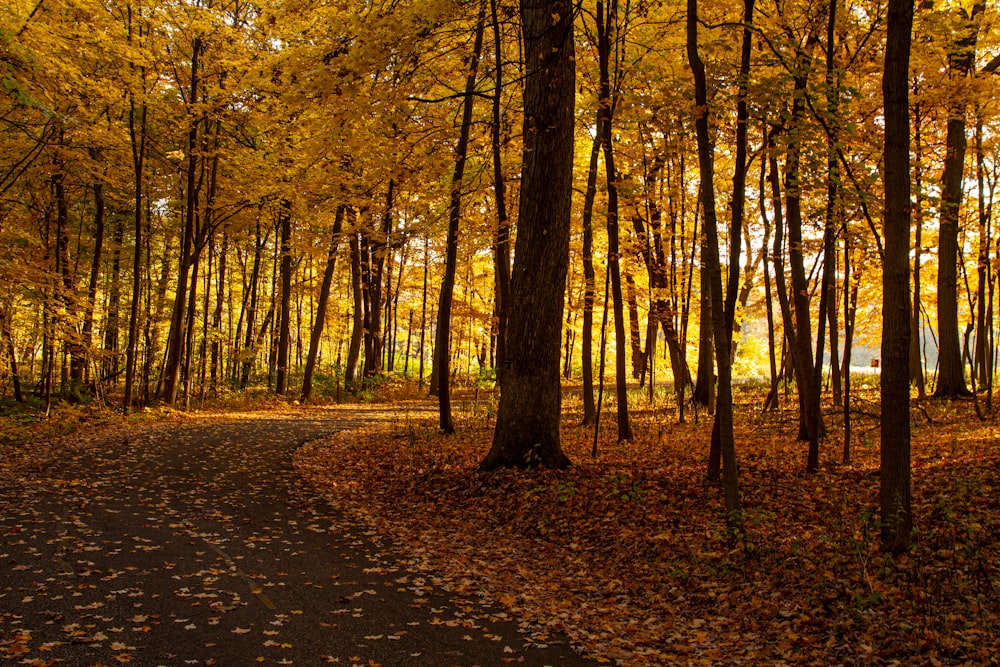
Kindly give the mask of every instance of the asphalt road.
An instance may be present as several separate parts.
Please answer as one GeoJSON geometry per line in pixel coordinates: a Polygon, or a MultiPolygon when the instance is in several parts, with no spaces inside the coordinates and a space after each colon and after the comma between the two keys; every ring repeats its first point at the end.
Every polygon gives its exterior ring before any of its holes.
{"type": "Polygon", "coordinates": [[[364,665],[591,665],[557,637],[534,635],[512,618],[434,587],[426,574],[406,571],[371,531],[334,512],[292,469],[292,452],[304,442],[348,427],[351,423],[337,412],[304,415],[258,419],[233,417],[179,425],[155,425],[129,436],[95,441],[68,449],[45,466],[37,466],[0,490],[0,661],[32,665],[364,665]]]}

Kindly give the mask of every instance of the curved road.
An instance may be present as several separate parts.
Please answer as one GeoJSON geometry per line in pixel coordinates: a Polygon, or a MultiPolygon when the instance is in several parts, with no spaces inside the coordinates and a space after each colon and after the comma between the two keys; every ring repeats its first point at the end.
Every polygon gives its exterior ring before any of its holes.
{"type": "Polygon", "coordinates": [[[521,635],[514,620],[432,587],[422,574],[402,570],[365,529],[333,511],[296,473],[290,464],[294,450],[304,442],[349,427],[349,419],[336,411],[259,419],[233,417],[145,428],[139,433],[66,449],[51,465],[31,471],[0,493],[0,660],[29,665],[361,665],[591,665],[557,638],[521,635]]]}

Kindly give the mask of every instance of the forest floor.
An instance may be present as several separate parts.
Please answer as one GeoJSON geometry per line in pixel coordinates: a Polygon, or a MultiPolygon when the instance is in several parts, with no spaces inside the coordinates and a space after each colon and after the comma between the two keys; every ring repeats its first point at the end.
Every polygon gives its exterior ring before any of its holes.
{"type": "MultiPolygon", "coordinates": [[[[604,412],[596,457],[591,456],[593,428],[579,426],[578,404],[567,400],[562,442],[574,465],[566,471],[536,470],[477,474],[474,467],[489,449],[496,406],[491,394],[457,394],[455,402],[457,435],[438,433],[434,404],[405,391],[386,397],[391,402],[370,409],[384,418],[356,420],[351,429],[310,441],[294,452],[294,466],[331,505],[328,511],[354,520],[363,532],[380,536],[411,580],[458,597],[469,619],[502,616],[519,619],[538,648],[564,634],[591,659],[625,665],[990,665],[1000,661],[1000,427],[994,417],[979,421],[971,401],[922,401],[914,408],[912,452],[915,540],[909,553],[893,559],[879,551],[878,496],[879,435],[877,393],[859,393],[853,408],[852,463],[842,464],[843,421],[838,409],[826,408],[828,436],[822,447],[820,472],[805,473],[806,445],[796,441],[797,413],[794,397],[783,399],[783,411],[761,414],[762,393],[749,386],[737,392],[737,441],[745,530],[733,540],[726,533],[720,488],[706,482],[705,468],[712,419],[688,410],[684,424],[661,401],[652,409],[645,397],[631,396],[635,443],[616,445],[614,404],[604,412]]],[[[1,442],[0,485],[9,488],[29,475],[42,485],[67,452],[147,425],[108,426],[67,449],[40,441],[27,421],[17,444],[1,442]]],[[[164,411],[134,419],[180,423],[189,434],[233,416],[204,414],[194,418],[164,411]]],[[[287,404],[234,406],[270,418],[287,404]]],[[[85,487],[71,475],[63,486],[79,504],[85,487]]],[[[5,631],[2,644],[9,660],[20,643],[5,631]]],[[[132,450],[124,462],[130,471],[140,470],[132,450]]],[[[322,408],[297,410],[305,420],[322,408]]],[[[80,529],[63,522],[62,533],[80,529]]]]}
{"type": "Polygon", "coordinates": [[[689,412],[681,425],[672,409],[649,409],[645,398],[633,397],[634,444],[615,444],[614,407],[604,415],[597,457],[591,457],[593,429],[581,427],[571,404],[563,428],[564,447],[575,464],[566,471],[536,470],[478,475],[473,468],[489,449],[495,405],[490,397],[460,399],[456,436],[441,436],[433,419],[411,416],[308,444],[297,453],[296,465],[337,508],[354,514],[405,548],[412,567],[436,572],[453,590],[501,605],[525,619],[565,633],[590,656],[624,665],[986,665],[1000,662],[1000,438],[996,419],[977,420],[972,402],[924,401],[913,412],[912,467],[916,535],[910,553],[893,559],[880,551],[878,516],[879,405],[859,398],[853,409],[852,462],[842,464],[843,418],[831,407],[827,412],[828,437],[823,445],[821,471],[806,474],[806,444],[796,441],[797,411],[794,399],[785,399],[783,411],[761,415],[762,394],[749,388],[738,394],[737,441],[745,529],[734,541],[726,536],[721,493],[704,475],[712,419],[689,412]]]}

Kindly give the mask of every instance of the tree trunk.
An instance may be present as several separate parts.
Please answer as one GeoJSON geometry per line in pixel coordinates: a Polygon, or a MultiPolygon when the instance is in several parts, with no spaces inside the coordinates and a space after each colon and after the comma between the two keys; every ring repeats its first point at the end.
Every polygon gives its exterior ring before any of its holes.
{"type": "Polygon", "coordinates": [[[275,391],[276,395],[281,396],[287,392],[288,382],[290,347],[291,286],[292,282],[291,229],[291,220],[290,201],[282,199],[279,212],[280,246],[281,257],[280,264],[281,295],[279,313],[279,334],[277,356],[277,370],[275,391]]]}
{"type": "Polygon", "coordinates": [[[718,250],[719,238],[715,207],[714,182],[714,163],[709,135],[707,85],[704,65],[698,52],[697,29],[698,24],[697,0],[687,0],[686,49],[695,84],[696,126],[699,160],[700,184],[699,189],[704,217],[703,254],[711,284],[711,305],[714,340],[719,378],[717,401],[717,422],[722,463],[722,475],[727,525],[732,533],[739,530],[742,524],[737,465],[733,427],[733,414],[731,366],[729,362],[729,342],[722,289],[722,271],[718,250]]]}
{"type": "Polygon", "coordinates": [[[614,101],[612,97],[610,73],[612,30],[617,30],[617,0],[610,0],[605,11],[604,1],[598,0],[596,8],[600,75],[600,95],[598,107],[598,123],[604,126],[601,133],[606,175],[607,197],[608,269],[610,276],[615,323],[616,347],[616,385],[618,442],[633,441],[633,436],[629,413],[627,393],[627,369],[625,319],[620,264],[618,184],[618,176],[615,165],[614,147],[612,130],[614,101]]]}
{"type": "Polygon", "coordinates": [[[992,301],[987,292],[992,283],[990,260],[991,233],[990,224],[990,215],[985,186],[985,157],[983,143],[983,124],[981,110],[977,104],[976,113],[975,139],[978,212],[978,227],[979,241],[977,269],[978,278],[977,289],[976,332],[974,373],[978,376],[976,387],[981,388],[992,386],[992,358],[989,333],[992,326],[992,318],[988,316],[992,301]]]}
{"type": "Polygon", "coordinates": [[[10,311],[3,308],[0,312],[0,328],[6,345],[9,358],[9,363],[15,400],[19,403],[23,404],[25,400],[20,380],[16,351],[11,330],[10,322],[12,318],[10,311]]]}
{"type": "Polygon", "coordinates": [[[602,143],[601,136],[601,127],[598,123],[591,149],[582,217],[582,259],[584,279],[584,289],[581,357],[583,389],[583,425],[593,424],[596,419],[596,407],[594,395],[593,360],[593,315],[596,291],[596,277],[593,258],[593,211],[595,199],[599,157],[602,143]]]}
{"type": "Polygon", "coordinates": [[[570,463],[561,447],[559,430],[561,413],[560,372],[561,329],[568,264],[571,215],[574,134],[575,72],[573,33],[574,5],[568,0],[521,0],[521,11],[525,66],[522,177],[514,265],[512,273],[507,349],[509,362],[505,368],[492,447],[478,469],[486,471],[502,467],[543,465],[563,468],[570,463]]]}
{"type": "MultiPolygon", "coordinates": [[[[923,196],[922,133],[923,117],[921,104],[916,102],[913,109],[913,146],[914,156],[913,175],[914,201],[912,217],[912,223],[914,231],[912,307],[910,330],[910,381],[917,387],[919,399],[924,399],[926,395],[923,358],[920,341],[923,335],[921,313],[921,275],[923,214],[922,216],[923,196]]],[[[918,85],[915,78],[913,86],[914,95],[918,94],[918,85]]]]}
{"type": "Polygon", "coordinates": [[[249,305],[246,311],[246,330],[243,354],[243,360],[240,379],[240,386],[243,390],[248,386],[257,351],[255,346],[254,327],[259,298],[259,289],[262,255],[269,233],[262,237],[259,221],[255,227],[256,231],[253,265],[251,272],[249,291],[250,296],[249,305]]]}
{"type": "MultiPolygon", "coordinates": [[[[121,253],[124,242],[124,220],[120,217],[116,217],[113,234],[110,283],[108,289],[103,338],[104,362],[102,366],[102,375],[105,380],[117,384],[118,378],[121,352],[120,347],[121,307],[121,253]]],[[[141,238],[140,244],[135,247],[135,252],[142,253],[141,238]]],[[[138,204],[141,211],[141,200],[138,204]]]]}
{"type": "MultiPolygon", "coordinates": [[[[223,345],[222,324],[227,283],[227,269],[229,246],[229,236],[224,230],[219,256],[216,289],[216,297],[212,320],[210,379],[211,390],[217,393],[219,380],[222,373],[223,345]]],[[[230,309],[230,332],[232,331],[231,324],[232,309],[230,309]]],[[[228,293],[232,295],[232,290],[228,293]]]]}
{"type": "Polygon", "coordinates": [[[478,68],[482,47],[485,22],[485,2],[481,1],[472,54],[470,60],[464,94],[462,122],[455,152],[455,162],[450,197],[445,269],[440,293],[434,354],[434,365],[438,382],[439,428],[443,433],[452,434],[455,430],[451,409],[450,380],[450,355],[451,313],[456,273],[459,229],[462,212],[462,187],[472,121],[474,97],[478,68]]]}
{"type": "MultiPolygon", "coordinates": [[[[945,145],[946,149],[942,178],[939,223],[939,261],[937,287],[939,358],[939,371],[935,397],[954,397],[971,395],[965,382],[959,331],[958,312],[959,215],[964,195],[964,167],[967,144],[966,133],[966,106],[962,91],[951,96],[945,145]]],[[[977,3],[974,7],[972,19],[962,7],[957,10],[965,24],[964,29],[958,32],[949,51],[949,78],[961,82],[968,77],[973,67],[978,26],[972,20],[983,6],[977,3]]]]}
{"type": "MultiPolygon", "coordinates": [[[[164,402],[172,405],[176,399],[184,344],[188,273],[195,232],[195,217],[198,204],[197,179],[196,179],[198,160],[197,151],[199,118],[192,115],[190,119],[187,140],[187,160],[185,217],[177,275],[177,288],[167,345],[167,358],[164,369],[162,395],[164,402]]],[[[192,105],[199,97],[199,87],[201,73],[199,69],[202,44],[201,36],[196,36],[193,41],[192,47],[190,87],[188,98],[192,105]]]]}
{"type": "MultiPolygon", "coordinates": [[[[349,345],[345,369],[345,386],[351,386],[355,382],[364,334],[364,320],[361,257],[359,238],[355,226],[351,224],[350,246],[351,256],[351,280],[353,300],[352,334],[349,345]]],[[[353,209],[348,209],[349,223],[353,221],[353,209]]]]}
{"type": "MultiPolygon", "coordinates": [[[[74,380],[82,382],[86,373],[86,368],[91,357],[90,352],[92,344],[94,316],[102,256],[105,227],[105,215],[106,211],[103,182],[97,181],[92,185],[94,196],[94,243],[82,331],[81,349],[83,354],[74,358],[74,364],[70,371],[74,380]]],[[[91,154],[93,158],[98,159],[99,155],[95,149],[91,154]]]]}
{"type": "Polygon", "coordinates": [[[493,156],[493,175],[497,217],[497,228],[494,253],[495,277],[496,354],[494,365],[497,385],[499,383],[506,361],[506,338],[508,315],[508,305],[510,298],[510,223],[508,219],[502,163],[502,135],[501,110],[503,86],[503,60],[500,24],[498,13],[497,0],[490,0],[491,17],[494,40],[494,93],[492,103],[491,144],[493,156]]]}
{"type": "Polygon", "coordinates": [[[425,349],[427,317],[428,287],[429,259],[429,237],[425,236],[424,241],[424,253],[422,290],[421,313],[419,347],[418,382],[418,387],[422,389],[424,381],[425,349]]]}
{"type": "Polygon", "coordinates": [[[815,365],[821,362],[813,359],[810,303],[808,279],[805,272],[801,204],[801,152],[806,106],[805,100],[815,38],[810,35],[805,50],[799,52],[794,75],[794,87],[785,175],[785,209],[787,224],[789,262],[791,271],[791,302],[795,331],[792,347],[802,419],[798,438],[810,442],[806,470],[813,471],[818,470],[818,440],[824,435],[820,407],[820,388],[815,380],[815,365]]]}
{"type": "MultiPolygon", "coordinates": [[[[840,124],[839,97],[840,82],[835,67],[837,0],[831,0],[828,17],[826,40],[826,62],[825,85],[827,101],[827,125],[831,130],[827,138],[827,198],[825,214],[823,267],[821,286],[822,293],[819,317],[824,318],[829,330],[831,379],[833,387],[833,403],[836,408],[841,404],[837,321],[836,274],[836,238],[839,226],[837,217],[840,194],[840,176],[837,150],[840,124]]],[[[814,376],[818,394],[822,386],[823,352],[823,326],[820,330],[817,340],[816,372],[814,376]]],[[[811,438],[810,447],[816,449],[815,458],[818,465],[818,438],[814,446],[811,438]]]]}
{"type": "MultiPolygon", "coordinates": [[[[700,292],[699,339],[698,367],[694,391],[691,398],[697,403],[709,407],[711,413],[715,394],[715,362],[713,350],[713,336],[711,302],[712,296],[711,291],[712,287],[706,266],[706,261],[703,254],[699,272],[700,292]]],[[[704,253],[704,242],[701,248],[704,253]]]]}
{"type": "Polygon", "coordinates": [[[880,491],[881,505],[881,535],[883,547],[894,555],[905,552],[909,547],[913,524],[911,504],[909,373],[909,234],[910,226],[909,119],[908,86],[913,0],[889,0],[889,9],[883,85],[885,125],[884,181],[885,185],[885,246],[883,268],[883,309],[881,393],[882,406],[880,491]]]}
{"type": "Polygon", "coordinates": [[[337,208],[332,231],[332,237],[325,267],[311,335],[309,349],[304,371],[303,385],[301,397],[303,402],[308,401],[311,396],[314,372],[322,337],[333,277],[335,271],[337,254],[346,206],[340,204],[337,208]]]}

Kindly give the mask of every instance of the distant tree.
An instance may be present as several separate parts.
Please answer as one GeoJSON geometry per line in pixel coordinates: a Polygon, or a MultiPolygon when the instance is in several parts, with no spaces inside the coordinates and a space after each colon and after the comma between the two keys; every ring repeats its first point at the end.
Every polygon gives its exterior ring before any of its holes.
{"type": "MultiPolygon", "coordinates": [[[[966,101],[964,91],[960,90],[951,96],[946,133],[944,169],[942,174],[939,239],[939,261],[937,287],[939,354],[939,373],[935,396],[950,397],[969,395],[964,376],[958,318],[959,213],[964,194],[964,166],[967,146],[966,129],[966,101]]],[[[977,1],[973,6],[971,17],[963,7],[956,8],[958,23],[948,55],[949,77],[961,86],[973,70],[975,49],[978,35],[976,16],[985,10],[985,2],[977,1]]]]}

